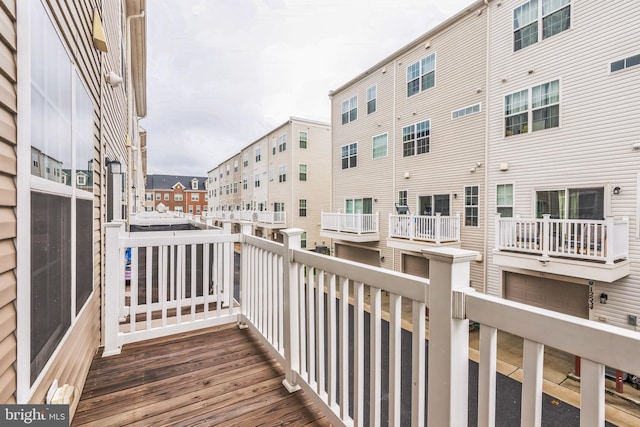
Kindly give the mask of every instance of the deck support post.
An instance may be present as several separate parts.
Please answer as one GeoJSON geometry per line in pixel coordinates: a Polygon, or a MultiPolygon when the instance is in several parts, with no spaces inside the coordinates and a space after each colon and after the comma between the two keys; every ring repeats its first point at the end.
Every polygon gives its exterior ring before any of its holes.
{"type": "Polygon", "coordinates": [[[428,416],[427,425],[438,426],[451,426],[466,425],[468,421],[468,376],[469,320],[465,318],[464,301],[464,293],[474,290],[469,287],[470,269],[470,261],[476,259],[476,252],[454,248],[440,248],[436,249],[423,249],[422,254],[429,259],[430,269],[429,304],[430,312],[428,371],[428,416]]]}
{"type": "Polygon", "coordinates": [[[297,374],[300,368],[299,327],[300,323],[298,305],[299,276],[298,271],[298,266],[293,260],[292,251],[296,249],[301,249],[301,236],[305,230],[293,228],[282,230],[284,246],[283,259],[283,306],[285,369],[285,378],[282,383],[290,393],[299,390],[300,386],[297,383],[297,374]]]}
{"type": "Polygon", "coordinates": [[[248,298],[249,254],[249,250],[244,237],[248,235],[252,235],[252,231],[253,227],[251,222],[243,222],[241,225],[241,233],[240,268],[240,313],[237,325],[239,329],[247,329],[248,327],[246,322],[249,297],[248,298]]]}
{"type": "Polygon", "coordinates": [[[106,233],[106,239],[104,299],[105,303],[104,318],[104,345],[103,357],[119,354],[121,350],[121,346],[118,341],[121,306],[120,308],[121,293],[124,294],[124,277],[125,265],[124,248],[119,247],[119,239],[120,233],[124,231],[124,222],[111,222],[104,225],[106,233]]]}

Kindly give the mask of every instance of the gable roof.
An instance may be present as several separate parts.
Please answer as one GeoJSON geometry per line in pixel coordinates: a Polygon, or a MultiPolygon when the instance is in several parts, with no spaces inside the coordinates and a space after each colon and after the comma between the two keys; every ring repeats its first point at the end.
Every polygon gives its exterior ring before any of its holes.
{"type": "Polygon", "coordinates": [[[172,190],[179,183],[187,190],[192,190],[191,183],[193,179],[198,179],[198,190],[205,191],[205,183],[208,179],[204,177],[184,176],[168,175],[147,175],[146,190],[172,190]]]}

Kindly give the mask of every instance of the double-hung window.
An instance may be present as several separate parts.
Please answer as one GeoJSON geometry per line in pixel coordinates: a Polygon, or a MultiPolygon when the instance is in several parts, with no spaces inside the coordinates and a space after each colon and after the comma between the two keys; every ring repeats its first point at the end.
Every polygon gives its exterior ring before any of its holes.
{"type": "Polygon", "coordinates": [[[425,121],[410,125],[403,128],[403,157],[406,157],[430,152],[430,120],[425,121]]]}
{"type": "Polygon", "coordinates": [[[479,186],[466,186],[465,189],[465,226],[479,226],[479,186]]]}
{"type": "Polygon", "coordinates": [[[249,155],[248,153],[244,153],[243,156],[243,167],[247,167],[248,165],[248,159],[249,155]]]}
{"type": "Polygon", "coordinates": [[[407,67],[407,96],[409,97],[423,91],[427,90],[435,85],[435,53],[434,53],[412,64],[407,67]]]}
{"type": "Polygon", "coordinates": [[[307,200],[305,199],[299,199],[299,216],[302,217],[306,217],[307,215],[307,200]]]}
{"type": "Polygon", "coordinates": [[[349,99],[342,102],[342,123],[343,125],[356,120],[357,118],[357,94],[349,99]]]}
{"type": "Polygon", "coordinates": [[[556,80],[535,86],[534,87],[510,94],[505,96],[505,136],[508,136],[551,128],[559,126],[560,106],[560,85],[559,80],[556,80]]]}
{"type": "Polygon", "coordinates": [[[408,206],[408,191],[406,190],[400,190],[398,193],[398,205],[401,206],[408,206]]]}
{"type": "Polygon", "coordinates": [[[357,143],[351,143],[353,144],[348,144],[341,147],[342,170],[343,169],[353,168],[357,166],[357,143]]]}
{"type": "Polygon", "coordinates": [[[299,180],[302,181],[307,181],[307,165],[305,164],[300,164],[299,167],[299,180]]]}
{"type": "Polygon", "coordinates": [[[183,194],[181,193],[175,193],[174,196],[174,201],[183,201],[183,194]]]}
{"type": "Polygon", "coordinates": [[[514,203],[513,192],[513,184],[498,184],[496,188],[496,212],[501,214],[501,217],[513,217],[513,207],[514,203]]]}
{"type": "Polygon", "coordinates": [[[513,9],[513,41],[514,51],[517,51],[570,28],[571,22],[571,0],[530,0],[513,9]]]}
{"type": "Polygon", "coordinates": [[[259,147],[258,146],[255,150],[255,162],[260,162],[261,158],[261,148],[259,147]]]}
{"type": "Polygon", "coordinates": [[[260,187],[260,174],[256,174],[254,177],[254,186],[255,188],[260,187]]]}
{"type": "Polygon", "coordinates": [[[370,114],[376,111],[377,107],[376,102],[377,104],[377,86],[375,85],[370,87],[367,90],[367,114],[370,114]]]}
{"type": "Polygon", "coordinates": [[[243,178],[242,185],[243,190],[247,190],[248,188],[248,182],[247,178],[243,178]]]}
{"type": "Polygon", "coordinates": [[[286,164],[285,166],[281,166],[279,169],[279,182],[286,182],[286,164]]]}
{"type": "Polygon", "coordinates": [[[299,148],[304,149],[308,148],[307,147],[308,139],[308,133],[305,131],[300,131],[299,134],[299,148]]]}
{"type": "Polygon", "coordinates": [[[287,134],[283,134],[278,137],[278,152],[283,152],[286,150],[287,134]]]}
{"type": "Polygon", "coordinates": [[[374,159],[387,156],[388,148],[388,134],[385,134],[374,136],[372,140],[372,156],[374,159]]]}

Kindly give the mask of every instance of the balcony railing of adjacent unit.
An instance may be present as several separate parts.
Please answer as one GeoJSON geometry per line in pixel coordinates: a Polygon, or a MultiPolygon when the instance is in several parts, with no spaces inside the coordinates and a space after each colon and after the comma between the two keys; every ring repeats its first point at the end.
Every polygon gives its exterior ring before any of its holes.
{"type": "Polygon", "coordinates": [[[469,288],[469,264],[477,254],[456,248],[434,248],[423,251],[430,261],[430,280],[306,251],[300,248],[301,229],[286,229],[283,245],[249,235],[251,224],[244,224],[239,235],[202,231],[176,234],[126,233],[120,224],[106,224],[105,354],[116,354],[123,343],[234,321],[259,333],[264,345],[287,372],[283,383],[291,392],[301,387],[333,425],[380,425],[382,401],[388,402],[388,425],[462,426],[468,424],[469,350],[469,318],[480,324],[480,356],[478,380],[478,425],[495,425],[497,330],[502,330],[524,338],[521,425],[541,425],[544,345],[550,346],[581,357],[581,426],[603,426],[605,410],[605,365],[634,372],[640,350],[640,338],[636,332],[480,294],[469,288]],[[412,312],[411,347],[401,346],[401,306],[409,302],[412,312]],[[240,296],[231,299],[234,243],[240,243],[240,296]],[[129,288],[125,283],[125,248],[132,248],[132,273],[129,288]],[[430,307],[428,363],[426,358],[424,311],[430,307]],[[389,294],[389,321],[382,319],[381,300],[389,294]],[[410,380],[402,376],[402,357],[409,356],[410,380]],[[370,380],[364,381],[364,357],[370,361],[370,380]],[[388,336],[388,346],[382,344],[382,336],[388,336]],[[401,389],[411,395],[401,399],[401,389]],[[388,384],[380,377],[388,374],[388,384]],[[365,335],[365,321],[370,325],[365,335]],[[369,299],[365,311],[365,294],[369,299]]]}
{"type": "Polygon", "coordinates": [[[601,261],[611,265],[618,260],[627,258],[629,244],[628,231],[629,223],[628,219],[616,219],[609,217],[604,220],[551,219],[549,215],[545,214],[542,219],[501,218],[499,213],[496,217],[495,249],[499,251],[512,251],[539,255],[543,257],[563,257],[568,258],[601,261]]]}
{"type": "Polygon", "coordinates": [[[215,211],[207,213],[207,218],[232,220],[237,221],[248,221],[269,224],[286,224],[286,212],[282,211],[262,211],[242,210],[240,211],[215,211]]]}
{"type": "Polygon", "coordinates": [[[408,215],[389,215],[389,237],[429,242],[439,244],[443,242],[458,242],[460,239],[460,215],[450,216],[442,216],[438,213],[434,216],[408,215]]]}
{"type": "Polygon", "coordinates": [[[323,213],[321,215],[321,230],[359,234],[379,233],[379,213],[371,214],[367,214],[357,213],[353,214],[341,213],[323,213]]]}

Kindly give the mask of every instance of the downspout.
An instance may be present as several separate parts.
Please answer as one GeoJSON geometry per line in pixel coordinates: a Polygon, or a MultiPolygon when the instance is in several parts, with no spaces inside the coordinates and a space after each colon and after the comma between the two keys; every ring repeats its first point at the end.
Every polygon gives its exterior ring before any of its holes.
{"type": "MultiPolygon", "coordinates": [[[[128,139],[127,148],[128,170],[129,182],[127,183],[126,194],[129,194],[129,213],[127,221],[130,221],[132,212],[136,209],[136,197],[130,190],[132,186],[135,186],[135,180],[133,174],[133,151],[132,147],[135,139],[131,135],[133,128],[132,124],[133,120],[133,100],[132,91],[133,87],[132,80],[131,38],[131,20],[135,18],[142,18],[146,15],[143,10],[140,14],[127,16],[126,21],[126,58],[128,62],[127,73],[127,86],[126,90],[127,96],[127,131],[126,135],[128,139]]],[[[135,190],[138,191],[138,185],[135,190]]]]}
{"type": "Polygon", "coordinates": [[[488,199],[489,189],[489,126],[490,122],[489,117],[489,100],[490,88],[489,84],[490,60],[490,28],[490,15],[489,0],[484,0],[487,14],[486,21],[486,37],[485,70],[485,124],[485,145],[484,149],[485,155],[484,165],[485,189],[485,199],[484,208],[485,212],[484,216],[485,220],[484,233],[484,244],[483,271],[483,293],[486,294],[488,287],[488,258],[490,245],[488,241],[488,231],[490,223],[489,218],[489,197],[488,199]]]}
{"type": "MultiPolygon", "coordinates": [[[[392,119],[392,136],[391,140],[393,141],[392,147],[392,193],[391,198],[392,210],[394,205],[394,198],[397,193],[396,186],[396,151],[395,147],[396,135],[396,123],[397,119],[396,115],[397,113],[396,109],[397,83],[397,69],[398,65],[396,60],[394,58],[393,65],[393,97],[392,112],[393,110],[392,119]]],[[[395,246],[392,250],[392,270],[396,272],[396,249],[395,246]]],[[[388,239],[389,229],[390,226],[389,221],[389,215],[386,216],[387,224],[387,235],[384,239],[388,239]]]]}

